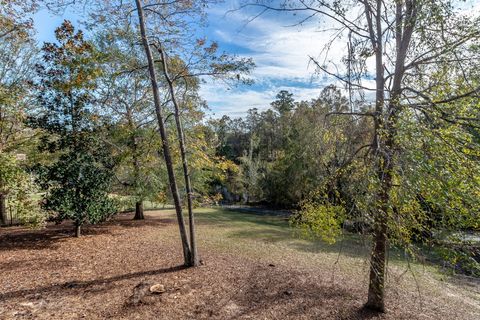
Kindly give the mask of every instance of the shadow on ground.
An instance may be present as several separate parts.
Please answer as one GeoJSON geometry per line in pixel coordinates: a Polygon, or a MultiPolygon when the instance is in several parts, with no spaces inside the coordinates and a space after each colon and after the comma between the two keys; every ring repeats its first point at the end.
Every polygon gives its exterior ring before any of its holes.
{"type": "Polygon", "coordinates": [[[69,267],[72,265],[71,261],[67,259],[57,259],[53,260],[42,258],[33,258],[28,259],[14,260],[12,261],[0,262],[0,270],[9,270],[7,271],[16,270],[30,270],[36,268],[40,268],[44,270],[48,270],[69,267]]]}
{"type": "Polygon", "coordinates": [[[162,274],[176,272],[185,269],[185,266],[180,265],[173,267],[138,272],[119,275],[106,278],[96,279],[88,281],[74,281],[61,283],[29,289],[19,290],[7,292],[0,294],[0,301],[4,301],[12,299],[25,297],[31,295],[38,295],[36,294],[45,295],[59,294],[63,295],[76,294],[80,292],[87,292],[92,288],[96,286],[104,286],[104,290],[93,290],[97,292],[109,289],[109,285],[119,281],[157,275],[162,274]]]}
{"type": "Polygon", "coordinates": [[[205,300],[205,313],[200,318],[229,319],[258,319],[271,318],[304,319],[306,314],[313,319],[370,319],[377,318],[379,314],[365,309],[357,302],[362,300],[361,293],[345,286],[334,285],[292,270],[286,270],[272,266],[253,268],[239,284],[231,292],[226,292],[222,300],[205,300]]]}
{"type": "MultiPolygon", "coordinates": [[[[6,227],[0,229],[0,250],[41,250],[48,249],[53,250],[58,248],[58,243],[74,237],[74,227],[72,223],[68,221],[60,224],[56,224],[50,223],[46,228],[39,230],[35,230],[23,227],[6,227]]],[[[82,226],[82,236],[92,236],[104,234],[113,235],[112,227],[121,229],[126,228],[157,227],[170,225],[175,223],[175,220],[170,218],[161,218],[157,216],[145,215],[145,220],[132,220],[133,214],[118,214],[114,219],[98,225],[86,225],[82,226]]]]}
{"type": "MultiPolygon", "coordinates": [[[[57,225],[53,226],[50,226],[42,230],[32,230],[26,229],[6,230],[7,234],[0,235],[0,250],[37,250],[54,249],[58,248],[59,242],[64,241],[65,239],[73,237],[73,227],[64,225],[57,225]]],[[[86,227],[83,231],[83,235],[95,235],[101,233],[109,233],[109,230],[97,230],[86,227]]]]}

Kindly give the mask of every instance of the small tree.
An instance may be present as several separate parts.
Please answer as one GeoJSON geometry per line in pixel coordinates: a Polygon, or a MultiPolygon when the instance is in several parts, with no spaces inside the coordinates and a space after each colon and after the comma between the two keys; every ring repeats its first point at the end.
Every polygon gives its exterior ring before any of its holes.
{"type": "Polygon", "coordinates": [[[116,210],[107,193],[111,174],[106,167],[109,163],[109,157],[104,153],[95,133],[97,127],[95,123],[96,115],[92,113],[94,98],[92,92],[96,86],[95,79],[100,73],[95,63],[99,57],[92,45],[85,40],[81,31],[76,32],[70,21],[64,21],[55,32],[59,44],[47,43],[42,47],[43,55],[43,63],[36,66],[40,81],[37,85],[39,91],[38,98],[40,105],[38,114],[32,121],[33,126],[44,130],[46,134],[42,139],[40,150],[47,151],[53,156],[58,158],[53,164],[38,168],[41,184],[47,191],[44,203],[46,209],[57,212],[59,220],[72,219],[75,224],[76,236],[80,236],[80,226],[86,222],[95,223],[103,220],[116,210]]]}
{"type": "Polygon", "coordinates": [[[271,103],[272,108],[279,112],[282,115],[289,112],[293,110],[294,106],[294,103],[293,94],[289,92],[286,90],[281,90],[276,96],[276,100],[271,103]]]}
{"type": "Polygon", "coordinates": [[[48,192],[45,198],[44,208],[48,210],[57,212],[59,220],[72,219],[75,226],[75,234],[78,238],[81,233],[81,226],[87,222],[94,224],[103,221],[115,212],[116,208],[112,200],[108,198],[108,191],[111,175],[109,170],[102,168],[91,154],[85,153],[79,153],[73,150],[61,156],[60,159],[48,168],[41,177],[44,182],[43,186],[48,186],[48,192]]]}

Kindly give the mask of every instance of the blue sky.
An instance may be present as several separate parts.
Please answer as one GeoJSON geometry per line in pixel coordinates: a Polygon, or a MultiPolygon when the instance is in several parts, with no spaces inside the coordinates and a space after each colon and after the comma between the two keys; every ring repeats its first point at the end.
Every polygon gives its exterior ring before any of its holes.
{"type": "MultiPolygon", "coordinates": [[[[327,22],[316,19],[310,21],[300,27],[291,27],[301,17],[288,14],[267,13],[250,22],[246,23],[252,16],[252,12],[244,10],[236,10],[239,6],[239,0],[228,0],[222,4],[211,7],[208,11],[208,26],[200,32],[205,34],[208,39],[218,41],[221,50],[243,56],[253,58],[256,66],[251,75],[255,82],[253,85],[228,88],[223,83],[209,82],[203,85],[200,91],[202,96],[208,103],[211,109],[209,114],[214,117],[219,117],[225,114],[234,117],[243,116],[250,107],[265,110],[280,90],[287,90],[293,93],[296,100],[308,100],[318,96],[324,86],[335,83],[335,79],[325,75],[315,74],[315,69],[309,62],[309,56],[324,59],[323,51],[332,34],[323,30],[330,27],[327,22]],[[234,12],[226,13],[230,10],[234,12]]],[[[53,41],[53,31],[64,19],[68,19],[78,26],[81,19],[80,15],[75,13],[71,10],[65,12],[61,15],[53,15],[44,10],[36,14],[34,19],[38,42],[53,41]]],[[[331,46],[328,57],[338,63],[346,51],[345,41],[337,41],[331,46]]],[[[480,9],[480,0],[467,0],[467,6],[476,6],[480,9]]],[[[368,79],[364,85],[368,85],[368,79]]]]}
{"type": "MultiPolygon", "coordinates": [[[[317,97],[325,86],[332,84],[342,87],[343,85],[327,74],[317,74],[314,67],[309,61],[309,55],[328,66],[329,71],[342,73],[346,71],[341,61],[347,51],[346,38],[335,40],[329,47],[328,54],[325,49],[332,38],[333,34],[331,21],[317,17],[297,27],[291,26],[305,18],[299,13],[295,16],[289,13],[269,12],[246,24],[246,22],[255,14],[244,10],[236,10],[239,6],[240,0],[227,0],[225,4],[211,8],[209,12],[209,26],[206,33],[212,38],[218,40],[222,47],[236,53],[252,57],[257,66],[252,75],[255,81],[255,85],[234,90],[227,90],[223,87],[210,84],[202,88],[202,93],[217,116],[224,114],[235,116],[242,116],[247,109],[254,107],[264,111],[280,90],[287,90],[293,93],[296,100],[307,100],[317,97]],[[224,13],[232,9],[233,13],[224,13]]],[[[460,9],[467,13],[480,12],[480,0],[467,0],[459,5],[460,9]]],[[[365,87],[374,88],[374,81],[373,76],[363,78],[362,83],[365,87]]],[[[374,94],[366,91],[367,97],[374,94]]]]}
{"type": "Polygon", "coordinates": [[[248,19],[252,18],[252,13],[244,10],[227,13],[224,12],[238,8],[238,2],[230,1],[225,5],[211,8],[209,12],[209,25],[207,29],[207,35],[220,43],[221,47],[228,51],[253,58],[256,67],[252,74],[255,84],[234,89],[230,89],[211,83],[204,86],[201,91],[217,116],[225,114],[232,116],[241,116],[248,108],[266,109],[280,90],[289,90],[298,101],[317,97],[323,87],[334,80],[329,78],[314,76],[314,67],[309,64],[309,56],[318,56],[328,39],[327,35],[320,33],[318,21],[299,27],[288,27],[299,19],[288,14],[268,13],[263,15],[248,23],[248,19]]]}
{"type": "MultiPolygon", "coordinates": [[[[295,27],[286,27],[294,21],[290,15],[266,14],[247,24],[246,21],[252,14],[245,11],[237,11],[226,14],[228,10],[235,9],[239,6],[237,1],[227,1],[223,4],[211,7],[208,12],[208,25],[203,31],[208,39],[218,41],[221,50],[243,56],[253,58],[256,66],[251,75],[255,82],[253,85],[230,88],[219,82],[208,82],[201,87],[201,95],[208,103],[211,110],[209,114],[215,117],[219,117],[225,114],[234,117],[243,116],[249,108],[267,109],[277,93],[281,90],[289,90],[297,100],[310,99],[318,96],[321,88],[331,80],[324,78],[313,76],[314,68],[308,64],[308,55],[317,56],[322,48],[322,34],[318,30],[318,22],[313,25],[305,25],[302,29],[295,27]]],[[[81,14],[68,10],[62,14],[54,15],[43,9],[35,15],[34,20],[37,33],[36,38],[41,44],[45,41],[54,41],[54,30],[65,19],[70,19],[75,26],[80,26],[81,14]]]]}

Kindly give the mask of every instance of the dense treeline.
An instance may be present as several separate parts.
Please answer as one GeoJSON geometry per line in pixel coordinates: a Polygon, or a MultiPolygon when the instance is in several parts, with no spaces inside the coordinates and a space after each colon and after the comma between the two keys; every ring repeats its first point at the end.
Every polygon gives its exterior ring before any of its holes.
{"type": "MultiPolygon", "coordinates": [[[[227,116],[208,122],[218,137],[217,154],[235,162],[239,168],[238,172],[230,174],[229,184],[223,191],[223,200],[288,208],[301,209],[308,203],[327,204],[339,209],[340,216],[332,212],[334,218],[338,218],[338,225],[354,222],[354,228],[367,227],[366,223],[370,220],[368,192],[373,188],[372,165],[368,160],[372,139],[371,132],[373,124],[370,118],[351,113],[351,104],[338,88],[332,86],[324,89],[317,100],[295,102],[291,93],[282,90],[266,111],[260,112],[252,108],[245,117],[232,119],[227,116]]],[[[399,148],[398,161],[401,165],[402,174],[399,178],[396,208],[408,220],[391,227],[392,231],[408,233],[400,236],[406,240],[423,237],[432,232],[432,228],[455,228],[478,229],[478,178],[475,172],[479,170],[476,152],[479,140],[476,127],[447,122],[430,123],[429,119],[405,112],[399,131],[399,148]],[[434,170],[441,167],[442,171],[434,170]]],[[[358,107],[364,113],[371,111],[368,106],[358,107]]]]}
{"type": "Polygon", "coordinates": [[[247,116],[243,118],[231,119],[227,116],[209,122],[218,137],[218,154],[237,163],[240,169],[237,184],[231,187],[234,192],[241,192],[241,202],[263,203],[279,207],[297,208],[302,201],[321,188],[334,203],[337,198],[348,199],[348,187],[354,180],[347,181],[351,176],[351,165],[371,138],[368,133],[372,122],[354,116],[336,117],[336,113],[351,110],[348,101],[337,88],[331,86],[324,89],[317,100],[295,102],[292,94],[287,91],[280,91],[268,110],[263,112],[253,109],[249,110],[247,116]]]}

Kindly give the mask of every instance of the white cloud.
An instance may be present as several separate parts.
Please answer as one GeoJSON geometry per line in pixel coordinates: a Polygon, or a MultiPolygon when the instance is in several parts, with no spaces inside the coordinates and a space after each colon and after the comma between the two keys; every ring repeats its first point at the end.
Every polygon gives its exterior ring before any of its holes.
{"type": "MultiPolygon", "coordinates": [[[[245,25],[245,20],[251,16],[240,12],[235,12],[227,16],[230,23],[236,23],[240,31],[217,30],[216,32],[224,40],[238,45],[251,51],[250,55],[258,65],[253,75],[258,78],[283,79],[295,78],[308,80],[315,69],[309,61],[309,57],[322,58],[321,53],[326,53],[326,46],[332,40],[333,32],[322,32],[320,21],[316,20],[297,27],[288,27],[295,21],[286,21],[282,15],[261,16],[245,25]]],[[[329,57],[333,57],[338,63],[344,54],[346,46],[344,41],[334,41],[329,48],[329,57]]]]}
{"type": "Polygon", "coordinates": [[[250,88],[241,90],[236,89],[226,90],[218,88],[218,86],[209,84],[202,86],[201,93],[211,107],[216,117],[226,114],[233,116],[241,116],[250,108],[266,109],[279,90],[287,90],[293,93],[296,100],[307,100],[317,97],[324,86],[333,83],[335,79],[324,74],[313,77],[316,68],[310,61],[309,57],[317,58],[322,63],[329,63],[324,59],[328,43],[328,56],[333,57],[338,65],[345,52],[346,44],[342,39],[330,43],[333,33],[320,30],[322,23],[318,19],[297,27],[287,27],[302,18],[278,14],[263,15],[250,22],[246,23],[253,15],[243,11],[236,11],[226,14],[226,10],[236,8],[230,2],[230,8],[216,7],[210,10],[210,20],[214,20],[212,33],[219,41],[242,49],[241,52],[249,52],[241,55],[253,58],[256,66],[251,75],[257,84],[250,88]]]}
{"type": "Polygon", "coordinates": [[[214,107],[211,115],[215,117],[220,117],[224,115],[228,115],[232,117],[237,117],[245,115],[247,110],[252,108],[256,108],[262,111],[268,108],[269,104],[272,100],[270,93],[266,91],[261,91],[249,90],[241,92],[238,91],[232,92],[226,90],[209,88],[205,90],[203,86],[201,92],[203,93],[203,97],[208,101],[210,105],[214,107]]]}
{"type": "MultiPolygon", "coordinates": [[[[315,74],[316,69],[314,64],[309,62],[309,57],[314,57],[322,65],[327,65],[328,71],[337,74],[346,74],[345,68],[340,60],[347,54],[346,35],[342,38],[337,38],[332,42],[335,31],[331,21],[326,21],[319,17],[309,20],[300,26],[286,27],[300,21],[305,17],[300,14],[295,17],[291,13],[268,12],[252,20],[256,13],[248,9],[236,10],[239,6],[239,1],[233,0],[222,6],[213,7],[210,11],[213,33],[222,42],[235,48],[241,48],[240,53],[253,58],[257,66],[251,77],[256,81],[256,85],[246,90],[235,90],[223,91],[215,86],[206,86],[201,90],[217,116],[225,114],[240,115],[252,107],[267,108],[279,90],[286,89],[294,93],[296,100],[304,100],[316,97],[323,87],[330,84],[334,84],[340,87],[344,85],[335,78],[324,73],[315,74]],[[226,13],[229,9],[234,11],[226,13]]],[[[467,0],[457,8],[471,16],[478,16],[480,12],[480,0],[467,0]]],[[[361,85],[367,89],[363,91],[367,100],[373,100],[375,92],[375,82],[370,75],[361,80],[361,85]]],[[[373,57],[366,61],[367,70],[371,71],[375,69],[375,62],[373,57]]],[[[350,13],[354,17],[358,16],[358,10],[353,7],[350,13]]]]}
{"type": "Polygon", "coordinates": [[[200,91],[201,95],[213,106],[211,114],[214,117],[220,117],[224,115],[228,115],[232,117],[237,117],[244,116],[249,109],[256,108],[261,112],[269,108],[270,104],[280,90],[286,90],[294,94],[295,101],[310,100],[318,97],[322,88],[303,88],[291,86],[283,86],[273,87],[263,90],[256,90],[250,89],[242,91],[222,88],[213,83],[203,85],[200,91]]]}

